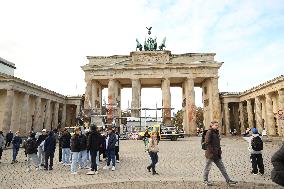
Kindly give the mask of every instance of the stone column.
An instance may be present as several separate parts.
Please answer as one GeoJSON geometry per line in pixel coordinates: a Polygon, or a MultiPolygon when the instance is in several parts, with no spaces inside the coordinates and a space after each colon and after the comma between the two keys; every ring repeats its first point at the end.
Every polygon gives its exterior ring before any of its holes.
{"type": "Polygon", "coordinates": [[[279,136],[284,136],[284,90],[279,90],[278,92],[278,129],[279,136]],[[283,115],[279,115],[279,114],[281,114],[283,115]]]}
{"type": "Polygon", "coordinates": [[[229,105],[228,103],[224,103],[224,116],[225,126],[226,130],[225,128],[225,133],[226,135],[230,134],[230,118],[229,105]]]}
{"type": "Polygon", "coordinates": [[[54,107],[54,115],[53,120],[54,126],[53,124],[53,129],[57,129],[58,127],[58,121],[59,107],[59,103],[57,102],[55,102],[54,107]]]}
{"type": "Polygon", "coordinates": [[[76,105],[76,113],[75,117],[77,118],[79,116],[80,110],[80,105],[76,105]]]}
{"type": "Polygon", "coordinates": [[[261,106],[260,97],[256,97],[255,99],[256,115],[256,119],[255,117],[256,121],[256,127],[259,131],[262,130],[262,115],[261,106]]]}
{"type": "Polygon", "coordinates": [[[171,101],[170,84],[170,80],[168,78],[164,78],[162,82],[162,97],[163,113],[163,121],[165,125],[170,125],[171,123],[171,101]]]}
{"type": "Polygon", "coordinates": [[[108,111],[107,113],[108,123],[111,124],[113,120],[115,111],[114,108],[114,107],[116,104],[115,96],[116,82],[114,79],[110,79],[108,85],[108,111]]]}
{"type": "Polygon", "coordinates": [[[253,128],[253,116],[252,107],[251,100],[250,99],[245,101],[247,101],[247,106],[248,120],[249,128],[253,128]]]}
{"type": "Polygon", "coordinates": [[[34,131],[37,132],[41,131],[40,117],[41,111],[41,98],[37,96],[35,99],[35,104],[34,119],[34,131]]]}
{"type": "Polygon", "coordinates": [[[44,125],[46,130],[49,131],[50,131],[51,127],[50,118],[51,115],[50,114],[51,110],[50,112],[51,107],[50,109],[51,104],[51,100],[49,99],[47,99],[46,102],[45,112],[44,125]]]}
{"type": "Polygon", "coordinates": [[[3,133],[7,133],[10,130],[11,126],[12,111],[14,96],[14,91],[10,89],[8,89],[7,92],[5,104],[4,108],[3,125],[2,129],[3,133]]]}
{"type": "Polygon", "coordinates": [[[96,114],[101,114],[102,106],[102,88],[98,81],[92,81],[92,92],[91,90],[92,97],[91,104],[93,109],[96,114]]]}
{"type": "Polygon", "coordinates": [[[132,94],[131,111],[131,116],[134,117],[140,117],[141,113],[140,111],[141,101],[141,84],[139,79],[132,79],[132,94]]]}
{"type": "Polygon", "coordinates": [[[220,126],[221,126],[221,107],[219,94],[218,83],[218,77],[213,77],[215,78],[211,78],[211,82],[212,96],[211,103],[212,101],[212,110],[211,108],[212,114],[210,114],[214,117],[211,117],[211,121],[218,121],[220,126]]]}
{"type": "Polygon", "coordinates": [[[194,82],[192,78],[188,78],[184,81],[183,86],[183,127],[186,135],[194,135],[196,134],[196,130],[195,107],[194,86],[194,82]]]}
{"type": "Polygon", "coordinates": [[[31,128],[28,128],[27,122],[29,113],[29,99],[30,95],[28,94],[24,94],[22,110],[21,115],[20,122],[20,126],[19,130],[21,135],[27,135],[30,130],[31,132],[31,128]]]}
{"type": "Polygon", "coordinates": [[[66,104],[63,104],[62,109],[62,113],[61,124],[61,128],[67,127],[66,126],[66,104]]]}
{"type": "Polygon", "coordinates": [[[239,112],[240,126],[240,132],[243,133],[245,132],[244,121],[243,103],[241,101],[239,104],[239,112]]]}
{"type": "Polygon", "coordinates": [[[266,126],[265,127],[268,132],[268,135],[273,136],[277,135],[276,134],[276,131],[274,121],[274,117],[272,103],[271,95],[267,94],[266,96],[265,94],[266,104],[266,117],[267,119],[265,123],[266,123],[266,126]]]}
{"type": "Polygon", "coordinates": [[[87,80],[86,83],[85,99],[84,104],[84,109],[89,109],[91,108],[92,96],[92,84],[91,80],[87,80]]]}

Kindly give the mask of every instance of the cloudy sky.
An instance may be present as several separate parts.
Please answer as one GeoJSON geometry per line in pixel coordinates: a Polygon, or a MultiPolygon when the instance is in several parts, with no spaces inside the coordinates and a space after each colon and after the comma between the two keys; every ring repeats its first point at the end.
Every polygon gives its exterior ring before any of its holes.
{"type": "MultiPolygon", "coordinates": [[[[0,56],[16,64],[15,76],[65,95],[77,95],[85,92],[84,72],[79,67],[87,63],[86,56],[115,55],[129,55],[130,51],[135,51],[135,38],[143,40],[147,33],[146,26],[152,26],[153,35],[158,36],[158,41],[167,36],[167,49],[175,53],[202,52],[217,52],[215,59],[224,63],[219,72],[219,91],[243,91],[268,80],[283,74],[284,66],[283,58],[284,52],[284,0],[252,0],[234,1],[220,0],[216,1],[208,0],[151,0],[106,0],[102,1],[86,0],[8,0],[0,0],[0,56]]],[[[156,93],[161,96],[160,89],[150,90],[142,89],[142,107],[155,106],[156,101],[149,98],[151,94],[156,93]]],[[[181,89],[172,89],[172,106],[178,110],[181,106],[181,89]]],[[[126,107],[131,97],[131,90],[124,89],[122,93],[123,97],[122,107],[126,107]]],[[[200,90],[196,90],[196,104],[201,106],[200,90]]],[[[157,101],[159,107],[161,105],[161,101],[157,101]]]]}

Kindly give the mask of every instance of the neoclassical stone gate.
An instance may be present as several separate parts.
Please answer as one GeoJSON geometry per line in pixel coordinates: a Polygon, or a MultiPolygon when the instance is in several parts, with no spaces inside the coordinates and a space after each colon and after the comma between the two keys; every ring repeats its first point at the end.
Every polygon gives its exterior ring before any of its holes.
{"type": "Polygon", "coordinates": [[[85,76],[86,88],[84,109],[92,109],[95,113],[100,114],[102,106],[102,90],[108,87],[108,117],[110,120],[115,116],[120,116],[121,112],[120,101],[121,103],[121,88],[132,88],[131,116],[136,117],[140,117],[141,99],[141,89],[144,87],[161,87],[162,92],[163,120],[165,124],[170,124],[171,120],[171,98],[170,87],[182,87],[183,126],[186,134],[194,134],[196,130],[195,115],[195,100],[194,87],[201,87],[203,92],[202,99],[204,106],[204,124],[207,129],[212,120],[220,121],[220,105],[218,85],[218,70],[221,66],[223,62],[218,62],[214,60],[215,53],[197,53],[173,54],[169,51],[133,51],[129,56],[125,55],[103,56],[88,56],[89,64],[82,66],[85,76]]]}

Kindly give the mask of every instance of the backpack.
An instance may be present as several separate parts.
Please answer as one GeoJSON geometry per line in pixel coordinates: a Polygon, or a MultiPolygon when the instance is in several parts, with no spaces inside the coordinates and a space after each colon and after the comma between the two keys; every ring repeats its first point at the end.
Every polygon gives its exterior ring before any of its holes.
{"type": "Polygon", "coordinates": [[[208,130],[204,130],[202,134],[201,144],[201,148],[204,150],[208,149],[207,148],[207,146],[205,142],[205,137],[208,130]]]}
{"type": "Polygon", "coordinates": [[[253,137],[253,138],[251,142],[252,149],[255,151],[259,151],[263,150],[263,143],[262,139],[258,136],[257,137],[253,137]]]}
{"type": "Polygon", "coordinates": [[[32,154],[37,152],[36,147],[37,149],[37,145],[35,140],[33,139],[29,139],[31,140],[27,140],[25,145],[26,153],[28,154],[32,154]]]}

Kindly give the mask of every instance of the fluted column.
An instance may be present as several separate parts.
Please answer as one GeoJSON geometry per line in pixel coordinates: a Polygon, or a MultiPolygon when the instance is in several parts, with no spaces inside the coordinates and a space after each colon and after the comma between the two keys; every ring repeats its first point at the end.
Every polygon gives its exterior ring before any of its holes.
{"type": "Polygon", "coordinates": [[[162,82],[162,96],[163,112],[163,121],[165,125],[170,125],[171,123],[171,101],[170,84],[170,80],[167,78],[165,78],[162,82]]]}
{"type": "Polygon", "coordinates": [[[37,132],[41,130],[40,120],[41,108],[41,98],[37,96],[35,99],[35,104],[34,119],[34,131],[37,132]]]}
{"type": "Polygon", "coordinates": [[[58,128],[58,121],[59,107],[59,103],[57,102],[55,102],[54,107],[54,112],[53,121],[54,125],[53,128],[56,129],[58,128]]]}
{"type": "Polygon", "coordinates": [[[276,131],[274,122],[274,118],[272,102],[271,95],[267,94],[266,96],[265,94],[266,104],[266,117],[267,119],[265,123],[266,123],[266,126],[265,126],[268,132],[268,135],[273,136],[277,135],[276,134],[276,131]]]}
{"type": "Polygon", "coordinates": [[[226,131],[225,134],[230,134],[230,118],[229,105],[228,103],[224,103],[224,116],[225,116],[224,118],[226,131]]]}
{"type": "Polygon", "coordinates": [[[77,118],[79,116],[80,110],[80,105],[76,105],[76,113],[75,117],[77,118]]]}
{"type": "Polygon", "coordinates": [[[210,111],[213,111],[211,115],[214,116],[211,119],[211,121],[218,121],[220,126],[221,126],[221,107],[219,95],[218,82],[218,78],[216,77],[212,78],[211,79],[211,83],[212,87],[211,85],[212,93],[212,110],[210,111]]]}
{"type": "Polygon", "coordinates": [[[66,104],[63,104],[62,109],[62,113],[61,124],[61,128],[64,128],[66,125],[66,104]]]}
{"type": "Polygon", "coordinates": [[[279,136],[284,136],[284,90],[279,90],[278,93],[278,130],[279,136]]]}
{"type": "Polygon", "coordinates": [[[252,107],[251,100],[250,99],[245,101],[247,101],[247,106],[248,120],[249,128],[253,128],[253,116],[252,107]]]}
{"type": "Polygon", "coordinates": [[[46,128],[49,132],[50,128],[50,111],[51,107],[50,109],[51,104],[51,100],[49,99],[47,99],[46,102],[45,113],[44,122],[45,130],[46,128]]]}
{"type": "Polygon", "coordinates": [[[141,84],[139,79],[132,79],[132,94],[131,111],[131,116],[134,117],[140,117],[141,99],[141,84]]]}
{"type": "Polygon", "coordinates": [[[28,94],[24,94],[22,110],[21,115],[20,122],[20,126],[19,130],[22,136],[23,135],[27,135],[30,130],[31,132],[31,128],[28,128],[27,122],[29,113],[29,99],[30,95],[28,94]]]}
{"type": "Polygon", "coordinates": [[[262,130],[262,115],[261,106],[260,97],[256,97],[255,99],[256,115],[255,117],[256,121],[256,127],[258,130],[262,130]]]}
{"type": "Polygon", "coordinates": [[[183,83],[183,126],[185,133],[185,134],[194,135],[196,134],[196,130],[195,105],[194,85],[194,82],[192,78],[187,78],[183,83]]]}
{"type": "Polygon", "coordinates": [[[98,81],[93,80],[92,82],[92,86],[91,89],[92,87],[91,93],[92,97],[91,104],[93,109],[96,114],[101,114],[102,102],[102,88],[98,81]]]}
{"type": "Polygon", "coordinates": [[[114,106],[116,101],[115,98],[115,93],[116,83],[114,79],[110,79],[108,85],[108,109],[107,116],[109,125],[111,123],[112,123],[114,116],[114,106]]]}
{"type": "Polygon", "coordinates": [[[4,113],[3,124],[2,131],[5,133],[7,133],[11,128],[12,109],[14,100],[14,91],[10,89],[8,89],[7,92],[5,103],[4,109],[4,113]]]}
{"type": "Polygon", "coordinates": [[[243,103],[241,101],[239,104],[239,110],[240,114],[239,112],[240,124],[240,132],[243,133],[245,132],[244,121],[243,103]]]}
{"type": "Polygon", "coordinates": [[[91,80],[87,80],[86,83],[85,99],[84,102],[84,109],[89,109],[91,108],[92,96],[92,84],[91,80]]]}

